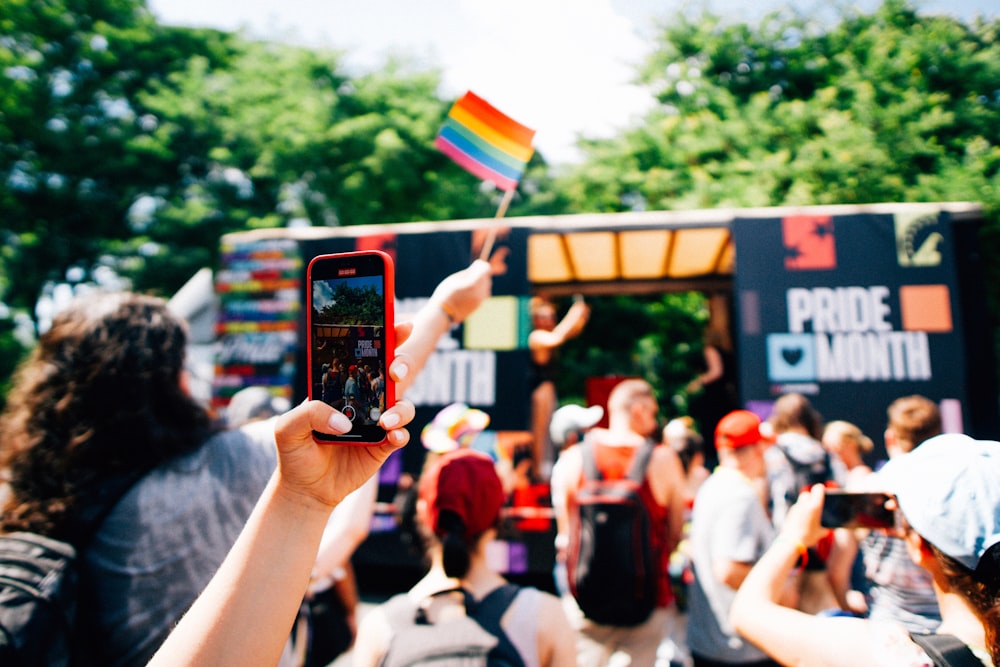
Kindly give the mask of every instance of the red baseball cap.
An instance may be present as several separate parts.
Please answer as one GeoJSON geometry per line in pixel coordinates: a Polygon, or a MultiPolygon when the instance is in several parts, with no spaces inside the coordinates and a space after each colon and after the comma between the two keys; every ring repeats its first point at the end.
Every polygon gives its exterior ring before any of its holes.
{"type": "Polygon", "coordinates": [[[715,432],[716,448],[722,448],[735,449],[760,443],[770,443],[774,442],[773,436],[761,432],[761,419],[755,414],[746,410],[736,410],[729,413],[718,422],[715,432]]]}
{"type": "Polygon", "coordinates": [[[497,524],[505,498],[501,482],[496,472],[493,460],[484,453],[469,449],[459,449],[443,455],[422,475],[419,484],[419,497],[426,502],[431,530],[438,536],[438,518],[442,510],[450,510],[459,516],[466,527],[466,536],[470,538],[481,534],[497,524]]]}

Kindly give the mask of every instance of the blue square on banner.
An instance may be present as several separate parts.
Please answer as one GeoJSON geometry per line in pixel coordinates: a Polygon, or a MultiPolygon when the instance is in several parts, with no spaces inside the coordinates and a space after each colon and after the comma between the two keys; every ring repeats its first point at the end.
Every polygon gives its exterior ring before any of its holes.
{"type": "Polygon", "coordinates": [[[768,334],[767,341],[768,377],[770,382],[803,382],[816,380],[816,362],[814,336],[810,334],[768,334]]]}

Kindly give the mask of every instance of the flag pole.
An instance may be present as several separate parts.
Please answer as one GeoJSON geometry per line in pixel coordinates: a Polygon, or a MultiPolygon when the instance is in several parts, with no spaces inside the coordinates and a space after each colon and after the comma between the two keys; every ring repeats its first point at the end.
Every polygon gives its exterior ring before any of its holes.
{"type": "MultiPolygon", "coordinates": [[[[488,261],[494,245],[497,233],[498,225],[493,223],[489,228],[487,237],[480,254],[479,259],[488,261]]],[[[512,200],[516,188],[512,188],[506,191],[498,207],[498,209],[494,217],[495,220],[503,218],[512,200]]]]}

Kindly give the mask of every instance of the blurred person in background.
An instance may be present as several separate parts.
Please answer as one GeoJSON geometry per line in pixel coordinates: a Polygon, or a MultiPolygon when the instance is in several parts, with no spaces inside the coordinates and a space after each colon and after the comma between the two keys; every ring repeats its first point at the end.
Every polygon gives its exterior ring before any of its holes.
{"type": "MultiPolygon", "coordinates": [[[[519,660],[529,667],[573,667],[576,663],[572,631],[557,597],[530,587],[503,590],[507,581],[488,565],[487,546],[495,539],[505,495],[492,459],[484,453],[462,448],[446,453],[435,459],[418,481],[417,522],[424,537],[430,568],[426,575],[406,593],[394,597],[367,614],[362,621],[353,655],[353,664],[359,667],[376,667],[388,655],[399,651],[419,653],[426,647],[393,643],[392,639],[424,618],[424,634],[445,633],[449,631],[447,619],[465,615],[472,606],[494,594],[509,595],[509,605],[501,615],[498,651],[513,665],[519,660]]],[[[405,659],[400,664],[412,664],[405,659]]]]}

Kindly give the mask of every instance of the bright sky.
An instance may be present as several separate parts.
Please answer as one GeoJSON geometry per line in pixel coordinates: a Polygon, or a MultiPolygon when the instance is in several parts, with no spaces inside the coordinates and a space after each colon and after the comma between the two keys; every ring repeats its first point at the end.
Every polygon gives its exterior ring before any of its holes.
{"type": "MultiPolygon", "coordinates": [[[[598,137],[611,135],[643,113],[651,103],[651,95],[630,83],[649,46],[648,37],[657,20],[667,19],[683,6],[709,6],[717,13],[749,20],[747,4],[758,12],[777,6],[781,1],[705,0],[484,0],[272,0],[147,0],[152,12],[164,23],[247,31],[249,35],[343,50],[349,66],[365,72],[377,67],[391,54],[404,55],[443,72],[442,98],[448,99],[470,89],[516,120],[536,130],[535,148],[551,163],[567,163],[579,157],[573,147],[576,136],[598,137]]],[[[957,12],[968,20],[978,11],[997,16],[996,0],[926,0],[920,4],[928,9],[957,12]]],[[[794,6],[807,13],[826,5],[825,0],[793,0],[794,6]]],[[[862,6],[872,6],[875,0],[862,0],[862,6]]]]}

